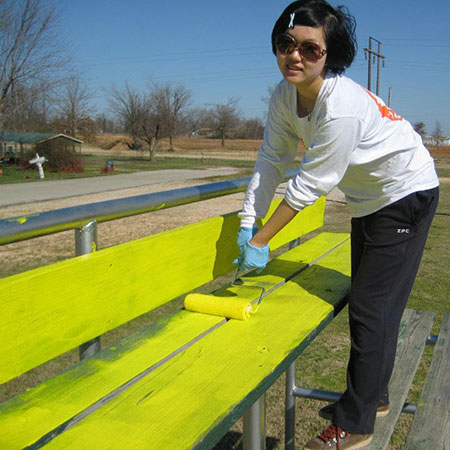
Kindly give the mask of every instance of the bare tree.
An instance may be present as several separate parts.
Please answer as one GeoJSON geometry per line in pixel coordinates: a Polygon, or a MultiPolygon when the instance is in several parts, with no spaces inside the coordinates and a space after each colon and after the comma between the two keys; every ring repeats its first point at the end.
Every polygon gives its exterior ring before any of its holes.
{"type": "Polygon", "coordinates": [[[59,119],[59,124],[63,127],[65,132],[75,137],[80,133],[85,134],[92,128],[93,121],[91,117],[95,110],[90,103],[91,94],[86,85],[79,76],[74,76],[67,79],[56,101],[56,108],[59,119]]]}
{"type": "Polygon", "coordinates": [[[414,130],[423,138],[425,137],[426,133],[426,126],[424,122],[417,122],[413,124],[413,126],[414,130]]]}
{"type": "Polygon", "coordinates": [[[42,89],[44,85],[50,86],[66,66],[69,60],[63,56],[63,49],[56,35],[56,2],[39,0],[0,0],[0,131],[3,127],[4,114],[7,109],[11,111],[13,103],[13,93],[18,86],[27,87],[40,85],[42,89]]]}
{"type": "Polygon", "coordinates": [[[251,139],[258,140],[263,138],[264,132],[264,124],[260,118],[253,118],[241,120],[237,129],[237,137],[241,139],[251,139]]]}
{"type": "Polygon", "coordinates": [[[41,90],[39,85],[33,86],[17,85],[12,93],[7,106],[4,112],[3,121],[4,128],[11,131],[32,132],[45,132],[49,130],[49,121],[51,109],[51,104],[48,93],[44,86],[41,90]]]}
{"type": "Polygon", "coordinates": [[[438,146],[442,144],[441,143],[443,139],[443,135],[442,126],[440,122],[438,121],[436,121],[434,131],[433,129],[432,137],[434,138],[435,144],[436,145],[438,146]]]}
{"type": "Polygon", "coordinates": [[[132,143],[129,145],[130,149],[136,150],[141,148],[140,142],[143,131],[143,124],[147,122],[148,110],[148,102],[146,97],[128,84],[126,82],[124,88],[121,90],[114,86],[111,87],[108,94],[108,103],[110,108],[122,122],[124,130],[131,135],[132,143]]]}
{"type": "Polygon", "coordinates": [[[212,128],[217,132],[221,139],[221,146],[224,147],[227,134],[238,125],[239,121],[239,115],[237,105],[238,99],[230,98],[226,104],[217,104],[212,107],[211,112],[211,116],[212,128]]]}
{"type": "Polygon", "coordinates": [[[149,97],[149,104],[154,120],[158,121],[160,129],[164,125],[164,134],[169,137],[169,150],[173,152],[173,139],[184,118],[184,114],[190,102],[191,94],[189,90],[184,85],[180,84],[174,87],[169,84],[162,86],[157,84],[153,84],[150,90],[149,97]]]}
{"type": "Polygon", "coordinates": [[[279,83],[274,83],[276,84],[268,85],[267,87],[267,91],[265,96],[261,97],[261,99],[265,104],[269,105],[271,98],[278,84],[279,83]]]}
{"type": "Polygon", "coordinates": [[[187,111],[184,123],[191,136],[192,135],[196,134],[200,128],[205,127],[209,127],[210,123],[210,113],[209,109],[196,107],[197,108],[192,108],[187,111]]]}

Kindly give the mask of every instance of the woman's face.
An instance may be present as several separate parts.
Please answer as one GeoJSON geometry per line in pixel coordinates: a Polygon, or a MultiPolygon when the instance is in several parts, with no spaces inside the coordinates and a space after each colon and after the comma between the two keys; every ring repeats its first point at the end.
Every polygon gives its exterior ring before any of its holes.
{"type": "MultiPolygon", "coordinates": [[[[277,63],[282,74],[286,81],[295,85],[300,89],[307,88],[316,84],[321,84],[325,75],[326,52],[315,61],[309,60],[302,56],[298,48],[289,53],[283,53],[277,50],[277,63]]],[[[297,46],[312,43],[319,45],[321,51],[326,49],[323,27],[314,28],[306,26],[296,25],[292,28],[290,28],[284,33],[295,39],[297,46]]]]}

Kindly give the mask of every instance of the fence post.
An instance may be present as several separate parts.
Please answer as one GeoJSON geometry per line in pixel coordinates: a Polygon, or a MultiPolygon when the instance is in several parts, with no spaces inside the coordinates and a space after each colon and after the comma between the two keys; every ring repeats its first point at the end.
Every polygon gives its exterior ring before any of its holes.
{"type": "Polygon", "coordinates": [[[265,422],[266,418],[266,396],[264,393],[249,409],[245,414],[243,420],[243,450],[266,450],[265,422]]]}
{"type": "MultiPolygon", "coordinates": [[[[97,222],[94,220],[85,225],[75,229],[75,254],[78,256],[94,252],[96,251],[98,242],[97,239],[97,222]]],[[[80,360],[82,360],[97,353],[101,348],[100,337],[97,337],[83,344],[79,348],[79,354],[80,360]]]]}

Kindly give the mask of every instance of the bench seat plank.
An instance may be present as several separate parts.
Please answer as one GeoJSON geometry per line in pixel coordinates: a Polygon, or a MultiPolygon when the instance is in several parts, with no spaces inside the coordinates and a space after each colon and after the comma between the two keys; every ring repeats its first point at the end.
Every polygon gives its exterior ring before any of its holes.
{"type": "Polygon", "coordinates": [[[426,344],[426,340],[432,328],[434,317],[434,313],[411,310],[407,309],[404,313],[401,322],[394,370],[389,385],[390,406],[389,414],[385,417],[376,419],[375,429],[372,442],[365,448],[368,450],[379,450],[387,448],[404,404],[413,381],[415,374],[420,362],[426,344]]]}
{"type": "Polygon", "coordinates": [[[65,449],[96,448],[163,449],[211,448],[237,419],[245,412],[286,369],[312,339],[333,317],[335,310],[344,300],[350,286],[350,271],[349,242],[346,243],[269,295],[263,302],[257,314],[248,321],[230,321],[196,343],[181,355],[136,384],[85,419],[47,444],[46,448],[65,449]]]}
{"type": "Polygon", "coordinates": [[[407,438],[406,449],[411,450],[450,449],[450,335],[450,316],[444,316],[442,322],[438,339],[436,343],[430,368],[427,375],[423,391],[407,438]]]}
{"type": "MultiPolygon", "coordinates": [[[[6,382],[47,361],[135,318],[232,270],[232,261],[238,254],[236,235],[239,225],[239,217],[235,213],[209,219],[173,230],[123,244],[9,277],[0,279],[0,310],[2,314],[0,333],[0,383],[6,382]],[[184,276],[176,276],[171,267],[184,276]]],[[[288,242],[295,229],[297,236],[314,230],[322,225],[323,219],[324,200],[320,200],[299,213],[278,242],[271,243],[271,249],[288,242]]],[[[274,202],[272,210],[279,204],[274,202]]]]}
{"type": "MultiPolygon", "coordinates": [[[[85,410],[98,400],[106,396],[177,349],[211,328],[226,321],[222,318],[182,311],[169,317],[127,339],[113,348],[107,349],[92,358],[78,364],[72,369],[7,402],[0,406],[0,447],[9,449],[22,448],[35,442],[42,436],[57,428],[63,423],[85,410]]],[[[348,235],[344,233],[322,233],[271,261],[265,271],[257,277],[247,277],[248,282],[261,283],[268,289],[281,283],[300,267],[305,267],[329,250],[348,240],[348,235]]],[[[255,290],[236,287],[231,289],[242,296],[253,297],[259,293],[255,290]]]]}

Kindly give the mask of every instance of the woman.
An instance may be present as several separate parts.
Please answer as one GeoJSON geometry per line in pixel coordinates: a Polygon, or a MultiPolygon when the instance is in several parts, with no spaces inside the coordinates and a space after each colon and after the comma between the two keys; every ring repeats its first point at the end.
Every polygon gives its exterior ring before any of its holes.
{"type": "Polygon", "coordinates": [[[416,275],[431,222],[437,205],[439,184],[432,158],[409,123],[386,106],[383,101],[341,74],[352,64],[356,51],[355,26],[353,17],[342,7],[334,8],[323,0],[299,0],[288,6],[277,21],[272,32],[273,51],[284,79],[277,87],[271,99],[264,139],[244,201],[238,238],[240,253],[238,261],[241,270],[265,267],[268,257],[268,241],[300,211],[337,186],[345,195],[352,217],[351,241],[352,283],[349,304],[351,351],[347,372],[347,389],[339,401],[322,409],[318,414],[333,421],[323,432],[306,444],[306,449],[357,449],[370,443],[376,416],[387,413],[389,402],[387,388],[393,367],[400,320],[416,275]],[[254,226],[256,217],[264,217],[276,189],[289,165],[294,161],[300,138],[307,147],[298,175],[289,181],[283,201],[264,227],[258,231],[254,226]]]}

